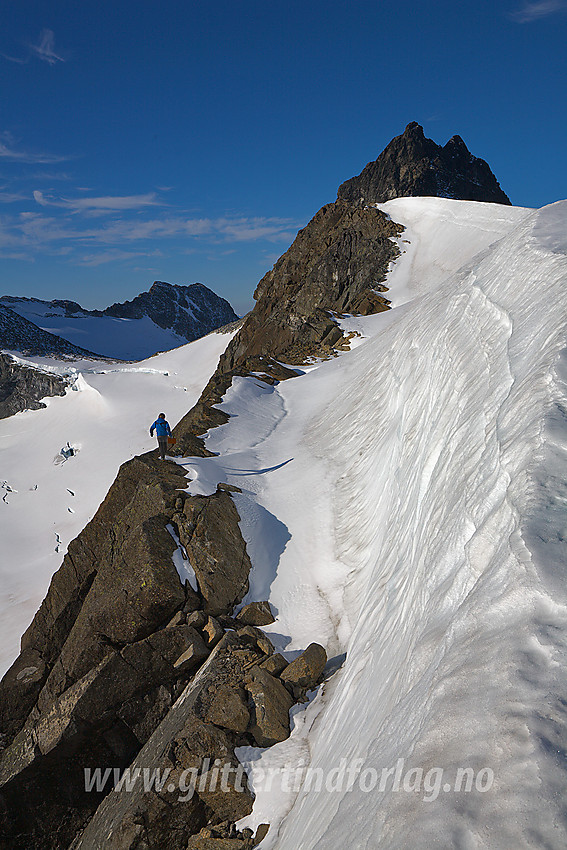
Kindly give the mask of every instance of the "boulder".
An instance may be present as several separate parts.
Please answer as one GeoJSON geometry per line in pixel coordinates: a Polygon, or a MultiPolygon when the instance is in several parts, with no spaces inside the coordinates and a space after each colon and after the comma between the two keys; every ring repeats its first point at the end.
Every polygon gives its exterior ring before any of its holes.
{"type": "Polygon", "coordinates": [[[288,738],[290,733],[289,713],[294,701],[282,683],[260,667],[256,666],[250,671],[248,680],[244,685],[251,697],[253,706],[251,720],[250,731],[259,747],[269,747],[288,738]]]}
{"type": "Polygon", "coordinates": [[[260,626],[265,625],[269,625],[275,621],[268,601],[261,601],[259,602],[253,602],[243,607],[241,611],[237,614],[236,619],[244,625],[260,626]]]}
{"type": "Polygon", "coordinates": [[[247,728],[250,721],[250,714],[248,708],[246,694],[242,688],[233,688],[225,685],[218,688],[204,718],[210,723],[238,733],[243,733],[247,728]]]}
{"type": "Polygon", "coordinates": [[[284,669],[288,666],[288,662],[286,660],[280,653],[276,653],[276,654],[269,656],[266,660],[261,662],[259,666],[274,676],[279,676],[284,669]]]}
{"type": "Polygon", "coordinates": [[[213,616],[229,613],[248,591],[248,577],[251,566],[239,525],[240,517],[229,493],[218,489],[212,496],[193,496],[185,500],[182,514],[176,514],[175,519],[178,528],[180,541],[186,550],[190,561],[194,568],[200,592],[204,600],[204,611],[213,616]]]}
{"type": "Polygon", "coordinates": [[[202,629],[205,625],[208,618],[206,614],[203,611],[197,610],[187,615],[187,624],[198,630],[202,629]]]}
{"type": "Polygon", "coordinates": [[[205,624],[202,628],[202,632],[207,648],[212,649],[220,641],[224,634],[224,630],[218,621],[213,617],[209,616],[205,624]]]}
{"type": "Polygon", "coordinates": [[[171,619],[167,625],[167,629],[175,626],[182,625],[186,623],[187,617],[186,613],[182,611],[178,611],[171,619]]]}
{"type": "Polygon", "coordinates": [[[315,643],[311,643],[306,650],[286,667],[280,675],[281,680],[286,684],[303,689],[313,688],[320,680],[327,661],[327,656],[323,647],[315,643]]]}
{"type": "Polygon", "coordinates": [[[274,653],[274,648],[268,637],[258,628],[254,626],[245,626],[237,631],[238,638],[246,640],[257,647],[266,655],[270,655],[274,653]]]}

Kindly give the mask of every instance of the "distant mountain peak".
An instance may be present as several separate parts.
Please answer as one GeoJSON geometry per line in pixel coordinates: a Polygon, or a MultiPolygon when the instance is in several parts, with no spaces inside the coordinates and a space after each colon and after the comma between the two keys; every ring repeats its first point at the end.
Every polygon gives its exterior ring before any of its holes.
{"type": "Polygon", "coordinates": [[[230,304],[203,284],[179,285],[156,280],[149,290],[141,293],[131,300],[115,304],[103,310],[87,310],[75,301],[57,299],[49,301],[15,296],[0,296],[0,306],[8,310],[7,314],[0,313],[0,348],[38,353],[48,350],[55,356],[75,353],[93,356],[92,351],[99,352],[98,356],[129,360],[143,359],[161,350],[171,349],[195,340],[239,319],[230,304]],[[90,351],[76,346],[75,340],[89,344],[90,351]],[[16,323],[16,316],[28,323],[16,323]],[[131,321],[117,322],[121,319],[131,321]]]}
{"type": "Polygon", "coordinates": [[[442,147],[424,135],[423,127],[416,122],[410,122],[401,135],[393,139],[375,161],[367,164],[361,174],[343,183],[338,189],[338,198],[359,205],[382,203],[397,197],[414,196],[429,196],[497,203],[511,205],[510,200],[501,188],[491,169],[485,161],[471,154],[461,136],[455,135],[442,147]]]}

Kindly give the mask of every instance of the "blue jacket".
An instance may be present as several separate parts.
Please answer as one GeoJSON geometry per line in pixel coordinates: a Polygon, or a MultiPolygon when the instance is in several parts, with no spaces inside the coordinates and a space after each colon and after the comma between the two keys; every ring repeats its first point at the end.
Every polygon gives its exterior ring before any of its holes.
{"type": "Polygon", "coordinates": [[[157,437],[163,437],[171,435],[171,430],[168,422],[164,419],[158,418],[152,425],[150,428],[150,435],[153,436],[153,432],[155,429],[157,437]]]}

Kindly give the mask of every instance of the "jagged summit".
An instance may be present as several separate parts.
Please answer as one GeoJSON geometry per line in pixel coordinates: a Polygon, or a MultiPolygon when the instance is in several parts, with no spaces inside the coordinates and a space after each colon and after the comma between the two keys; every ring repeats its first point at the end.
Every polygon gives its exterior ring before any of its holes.
{"type": "Polygon", "coordinates": [[[338,189],[338,198],[359,205],[382,203],[397,197],[414,196],[428,196],[506,204],[510,205],[511,201],[503,191],[487,163],[483,159],[473,156],[460,136],[455,134],[443,147],[425,137],[422,126],[412,121],[406,128],[403,134],[393,139],[375,161],[367,164],[361,174],[343,183],[338,189]]]}

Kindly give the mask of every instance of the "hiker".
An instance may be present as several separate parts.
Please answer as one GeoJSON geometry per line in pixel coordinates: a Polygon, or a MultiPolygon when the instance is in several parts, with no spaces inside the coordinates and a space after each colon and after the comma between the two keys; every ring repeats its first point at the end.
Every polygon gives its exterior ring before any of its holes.
{"type": "Polygon", "coordinates": [[[166,420],[164,413],[160,413],[158,417],[150,428],[150,436],[153,436],[153,432],[156,431],[156,433],[161,460],[166,460],[166,451],[168,444],[168,437],[171,436],[171,430],[169,424],[166,420]]]}

